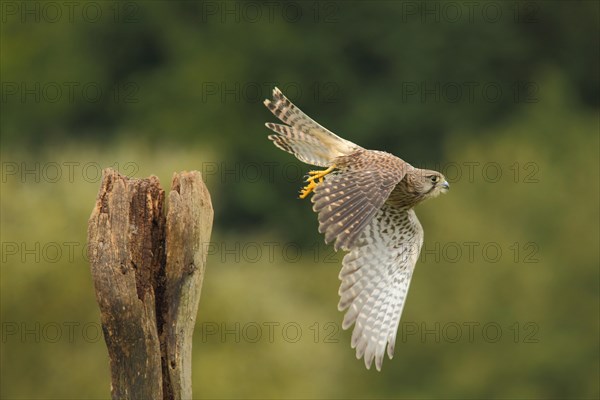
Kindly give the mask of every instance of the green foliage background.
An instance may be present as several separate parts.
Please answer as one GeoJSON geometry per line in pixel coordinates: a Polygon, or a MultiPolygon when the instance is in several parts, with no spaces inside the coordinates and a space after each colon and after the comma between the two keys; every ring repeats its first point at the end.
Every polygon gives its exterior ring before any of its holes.
{"type": "Polygon", "coordinates": [[[1,236],[1,398],[109,398],[109,370],[105,345],[95,329],[83,329],[100,318],[84,252],[87,220],[99,186],[98,168],[112,166],[137,178],[156,173],[167,188],[173,171],[197,169],[204,172],[215,207],[214,246],[209,257],[194,344],[194,395],[199,398],[599,398],[599,134],[599,5],[595,2],[479,2],[470,19],[468,3],[452,2],[463,14],[456,20],[445,2],[252,2],[79,2],[71,20],[63,3],[61,19],[49,22],[42,2],[3,2],[1,32],[2,127],[1,236]],[[417,265],[392,361],[386,360],[381,373],[366,370],[350,348],[350,332],[340,331],[342,316],[336,309],[340,256],[323,244],[309,203],[294,199],[307,167],[270,145],[263,122],[275,120],[260,104],[276,83],[303,109],[328,128],[365,147],[388,150],[417,166],[440,167],[453,184],[450,194],[417,207],[426,235],[425,252],[417,265]],[[103,15],[94,23],[80,14],[87,3],[99,7],[103,15]],[[503,91],[496,99],[481,89],[489,83],[503,91]],[[100,97],[81,92],[86,84],[103,91],[100,97]],[[481,331],[485,324],[502,328],[497,341],[493,330],[481,331]],[[303,330],[296,341],[293,329],[284,331],[288,323],[303,330]],[[51,91],[55,84],[64,90],[55,102],[51,91]],[[483,9],[502,12],[491,20],[483,9]],[[26,3],[35,14],[19,14],[26,3]],[[58,164],[61,174],[56,180],[52,168],[58,164]],[[469,243],[476,243],[472,257],[467,253],[469,243]],[[76,85],[72,99],[65,85],[76,85]],[[410,94],[415,87],[434,91],[410,94]],[[471,100],[467,94],[468,84],[475,88],[471,100]],[[461,327],[461,336],[455,341],[455,326],[461,327]],[[477,327],[469,338],[468,324],[477,327]],[[22,173],[36,168],[40,175],[22,173]]]}

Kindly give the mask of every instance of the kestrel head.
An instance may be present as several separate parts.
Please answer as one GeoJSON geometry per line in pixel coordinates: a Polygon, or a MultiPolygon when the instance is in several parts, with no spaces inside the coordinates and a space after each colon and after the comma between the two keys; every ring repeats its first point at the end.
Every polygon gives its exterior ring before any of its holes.
{"type": "Polygon", "coordinates": [[[412,169],[407,172],[404,178],[399,184],[400,190],[403,194],[404,200],[407,204],[416,204],[427,199],[436,197],[442,193],[446,193],[449,189],[449,184],[443,175],[437,171],[420,169],[412,169]]]}
{"type": "Polygon", "coordinates": [[[427,169],[416,169],[414,175],[413,184],[419,193],[423,194],[423,200],[436,197],[443,193],[445,193],[450,189],[450,185],[446,179],[441,173],[427,169]]]}
{"type": "Polygon", "coordinates": [[[420,177],[415,184],[419,186],[421,192],[425,194],[425,198],[433,198],[443,193],[445,193],[450,189],[449,184],[445,178],[442,174],[436,171],[430,170],[421,170],[420,177]]]}

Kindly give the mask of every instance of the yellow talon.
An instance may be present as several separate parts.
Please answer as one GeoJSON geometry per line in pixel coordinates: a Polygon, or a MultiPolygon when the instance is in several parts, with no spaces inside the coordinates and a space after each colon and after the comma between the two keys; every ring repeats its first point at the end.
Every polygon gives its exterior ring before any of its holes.
{"type": "Polygon", "coordinates": [[[314,189],[316,187],[316,183],[313,181],[310,182],[310,183],[303,188],[302,189],[300,193],[299,198],[302,199],[306,198],[314,189]]]}
{"type": "Polygon", "coordinates": [[[324,177],[335,169],[335,165],[334,165],[322,171],[309,171],[309,177],[305,180],[308,184],[304,187],[302,189],[298,198],[302,199],[306,198],[310,193],[314,191],[318,184],[322,183],[324,181],[324,177]],[[314,182],[318,179],[318,183],[314,182]]]}

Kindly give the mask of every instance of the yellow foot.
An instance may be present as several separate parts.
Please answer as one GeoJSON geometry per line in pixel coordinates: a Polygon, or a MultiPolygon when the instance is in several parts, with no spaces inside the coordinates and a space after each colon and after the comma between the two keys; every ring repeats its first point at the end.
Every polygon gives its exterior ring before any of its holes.
{"type": "Polygon", "coordinates": [[[314,191],[318,184],[323,182],[325,176],[334,170],[337,166],[333,165],[332,166],[322,171],[309,171],[309,176],[306,180],[307,184],[300,192],[299,198],[302,199],[306,198],[310,193],[314,191]],[[318,180],[318,183],[315,181],[318,180]]]}

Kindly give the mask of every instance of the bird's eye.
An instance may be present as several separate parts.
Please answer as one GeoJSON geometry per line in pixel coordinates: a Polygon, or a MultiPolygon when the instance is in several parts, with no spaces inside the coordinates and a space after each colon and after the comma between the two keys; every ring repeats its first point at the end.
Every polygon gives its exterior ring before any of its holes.
{"type": "Polygon", "coordinates": [[[439,176],[434,176],[436,175],[430,177],[430,178],[433,183],[437,183],[439,180],[440,179],[439,176]]]}

